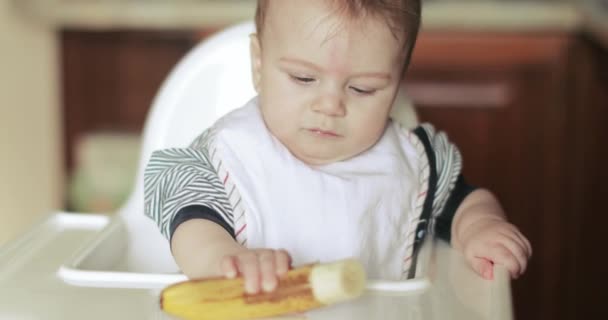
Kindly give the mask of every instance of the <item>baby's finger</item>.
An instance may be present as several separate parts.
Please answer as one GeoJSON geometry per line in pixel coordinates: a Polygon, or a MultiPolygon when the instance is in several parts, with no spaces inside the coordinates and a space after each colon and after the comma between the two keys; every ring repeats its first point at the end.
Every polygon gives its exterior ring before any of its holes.
{"type": "Polygon", "coordinates": [[[260,290],[260,271],[258,258],[256,252],[249,252],[242,255],[238,256],[238,261],[239,271],[242,275],[244,279],[245,285],[245,289],[246,293],[253,294],[257,294],[260,290]]]}
{"type": "Polygon", "coordinates": [[[509,272],[512,278],[517,278],[520,273],[521,268],[517,259],[504,245],[500,244],[495,244],[488,254],[488,258],[496,264],[503,265],[509,272]]]}
{"type": "Polygon", "coordinates": [[[291,264],[291,258],[287,251],[285,250],[277,250],[274,255],[275,259],[276,275],[280,277],[286,274],[290,268],[291,264]]]}
{"type": "Polygon", "coordinates": [[[525,254],[528,259],[530,259],[532,255],[532,247],[528,239],[518,230],[515,234],[523,243],[525,250],[525,254]]]}
{"type": "Polygon", "coordinates": [[[506,228],[508,229],[499,230],[498,233],[505,237],[509,238],[512,241],[522,248],[522,250],[526,251],[526,256],[527,254],[527,246],[523,238],[519,236],[521,235],[520,234],[517,229],[518,228],[506,228]]]}
{"type": "Polygon", "coordinates": [[[493,278],[493,263],[489,260],[485,258],[479,257],[472,257],[470,261],[469,262],[472,267],[479,275],[485,279],[490,280],[493,278]]]}
{"type": "Polygon", "coordinates": [[[529,241],[528,240],[515,225],[511,225],[512,233],[521,241],[522,245],[525,249],[525,253],[527,256],[527,258],[530,258],[532,254],[532,247],[529,241]]]}
{"type": "Polygon", "coordinates": [[[236,263],[236,258],[233,256],[226,256],[224,257],[223,257],[220,263],[220,268],[223,275],[228,278],[234,278],[236,277],[238,273],[238,269],[236,263]]]}
{"type": "Polygon", "coordinates": [[[278,280],[277,279],[275,263],[275,255],[273,251],[269,250],[263,251],[258,253],[261,276],[261,283],[263,291],[267,292],[271,292],[276,288],[278,280]]]}
{"type": "Polygon", "coordinates": [[[525,244],[527,251],[527,255],[528,259],[531,258],[533,249],[532,248],[530,241],[520,232],[517,232],[518,237],[519,237],[522,239],[525,244]]]}
{"type": "Polygon", "coordinates": [[[527,245],[528,249],[528,258],[531,258],[533,254],[533,249],[531,244],[529,240],[524,236],[523,235],[521,236],[525,238],[524,239],[527,245]]]}
{"type": "Polygon", "coordinates": [[[527,255],[525,243],[518,238],[515,234],[509,234],[501,233],[501,238],[497,239],[497,241],[510,251],[512,255],[516,258],[519,264],[519,273],[517,276],[524,273],[527,265],[528,256],[527,255]]]}

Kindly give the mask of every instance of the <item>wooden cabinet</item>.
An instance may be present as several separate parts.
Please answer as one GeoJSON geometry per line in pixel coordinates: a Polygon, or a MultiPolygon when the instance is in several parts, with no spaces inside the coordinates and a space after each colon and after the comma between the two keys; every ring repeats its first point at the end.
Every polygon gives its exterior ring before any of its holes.
{"type": "MultiPolygon", "coordinates": [[[[460,148],[464,157],[464,171],[471,184],[487,187],[497,194],[513,222],[531,239],[535,254],[525,275],[513,283],[517,319],[576,319],[583,316],[596,316],[604,311],[599,293],[605,289],[605,250],[597,247],[604,243],[601,230],[608,224],[602,199],[608,196],[603,185],[608,179],[608,167],[603,163],[607,156],[608,129],[604,123],[608,117],[608,61],[605,50],[583,36],[574,34],[503,34],[427,32],[420,36],[405,86],[418,107],[420,117],[446,132],[460,148]]],[[[94,32],[62,31],[64,112],[67,169],[72,167],[74,142],[84,133],[95,130],[140,131],[151,101],[169,70],[202,37],[200,32],[94,32]]]]}
{"type": "Polygon", "coordinates": [[[563,248],[567,249],[568,255],[561,260],[564,270],[562,275],[559,289],[562,290],[559,309],[570,319],[608,318],[604,291],[608,286],[607,270],[608,258],[606,246],[608,242],[604,233],[608,224],[606,201],[608,197],[608,189],[605,185],[608,180],[608,126],[608,47],[601,47],[591,39],[583,38],[575,50],[575,56],[570,62],[569,77],[576,80],[569,83],[572,95],[568,97],[572,104],[567,113],[567,132],[570,144],[564,152],[567,160],[565,184],[568,198],[560,201],[564,206],[563,225],[569,232],[561,236],[563,248]]]}
{"type": "Polygon", "coordinates": [[[74,160],[74,147],[78,138],[87,132],[104,130],[128,132],[141,132],[150,105],[162,82],[176,63],[197,42],[197,35],[192,32],[163,32],[127,31],[97,32],[64,30],[61,34],[63,97],[63,116],[65,128],[65,155],[67,172],[71,171],[74,160]]]}

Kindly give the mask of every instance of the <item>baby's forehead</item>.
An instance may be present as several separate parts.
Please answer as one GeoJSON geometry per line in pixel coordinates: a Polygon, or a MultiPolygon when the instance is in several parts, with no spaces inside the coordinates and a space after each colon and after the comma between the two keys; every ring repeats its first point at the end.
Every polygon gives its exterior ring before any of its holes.
{"type": "MultiPolygon", "coordinates": [[[[354,15],[345,10],[341,10],[336,7],[335,1],[321,0],[283,0],[281,1],[268,1],[269,5],[264,16],[263,28],[265,33],[269,31],[275,33],[287,33],[289,37],[297,37],[308,40],[312,37],[322,37],[328,40],[336,36],[344,36],[344,34],[354,30],[363,38],[372,38],[392,43],[403,44],[405,39],[399,36],[406,34],[402,32],[395,33],[387,21],[387,17],[376,14],[371,14],[364,12],[354,15]]],[[[274,35],[263,40],[273,41],[278,39],[274,35]]]]}
{"type": "Polygon", "coordinates": [[[366,18],[354,20],[338,15],[314,15],[314,9],[300,13],[287,11],[282,14],[274,14],[268,17],[266,26],[262,36],[262,46],[276,46],[290,51],[296,49],[313,53],[316,49],[328,52],[337,64],[345,55],[355,57],[367,54],[366,58],[373,55],[380,59],[387,53],[391,58],[394,50],[402,51],[402,42],[394,37],[388,25],[382,19],[366,18]]]}

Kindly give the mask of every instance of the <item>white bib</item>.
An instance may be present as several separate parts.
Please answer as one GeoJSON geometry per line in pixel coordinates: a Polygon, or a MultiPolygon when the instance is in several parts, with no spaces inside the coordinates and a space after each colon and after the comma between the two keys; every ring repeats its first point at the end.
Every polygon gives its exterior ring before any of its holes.
{"type": "Polygon", "coordinates": [[[419,154],[410,141],[406,132],[392,121],[377,144],[363,153],[347,160],[316,167],[309,166],[293,156],[267,129],[262,118],[255,98],[243,107],[224,116],[212,129],[215,137],[211,145],[216,150],[221,168],[229,182],[234,184],[238,196],[229,195],[232,204],[235,208],[235,232],[246,239],[247,248],[284,248],[291,254],[294,265],[316,262],[326,262],[349,257],[357,257],[365,265],[368,276],[373,279],[396,280],[405,278],[409,265],[405,262],[411,254],[414,234],[418,221],[416,199],[420,192],[419,154]]]}

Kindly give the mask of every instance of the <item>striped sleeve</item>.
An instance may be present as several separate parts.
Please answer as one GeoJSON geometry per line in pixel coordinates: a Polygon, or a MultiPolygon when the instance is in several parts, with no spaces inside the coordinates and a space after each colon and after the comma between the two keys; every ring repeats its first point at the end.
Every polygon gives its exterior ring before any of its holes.
{"type": "Polygon", "coordinates": [[[435,186],[432,200],[433,204],[428,216],[432,216],[430,229],[433,230],[438,237],[449,242],[451,241],[451,228],[455,214],[460,205],[468,195],[476,189],[466,182],[462,174],[462,158],[460,153],[456,146],[449,141],[445,133],[441,132],[436,132],[434,127],[429,124],[423,124],[418,127],[417,131],[424,134],[427,153],[429,152],[428,157],[433,159],[435,171],[435,186]]]}
{"type": "Polygon", "coordinates": [[[180,210],[187,207],[200,206],[208,208],[216,212],[226,223],[230,228],[234,228],[232,209],[225,192],[224,186],[211,162],[207,146],[210,135],[206,132],[202,135],[188,148],[174,148],[155,151],[152,155],[145,170],[144,181],[145,214],[157,224],[162,234],[169,240],[171,233],[171,224],[180,210]]]}
{"type": "Polygon", "coordinates": [[[443,132],[437,132],[433,126],[427,123],[425,123],[420,126],[425,132],[435,157],[435,166],[437,174],[437,182],[433,204],[432,216],[436,217],[442,213],[449,198],[451,193],[456,185],[462,170],[462,158],[460,152],[456,146],[449,141],[447,135],[443,132]]]}

